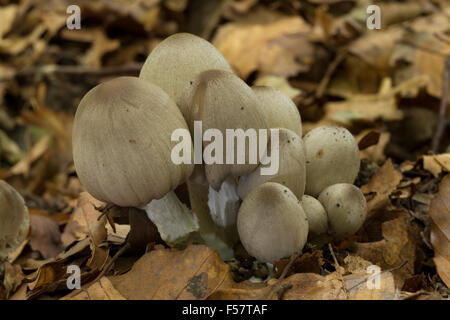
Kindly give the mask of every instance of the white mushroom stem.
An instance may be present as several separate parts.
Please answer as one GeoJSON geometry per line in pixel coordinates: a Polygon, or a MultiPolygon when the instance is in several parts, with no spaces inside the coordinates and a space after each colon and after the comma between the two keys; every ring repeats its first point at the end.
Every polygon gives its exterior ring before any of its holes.
{"type": "Polygon", "coordinates": [[[208,184],[201,184],[189,179],[187,182],[190,202],[193,213],[197,216],[199,223],[199,230],[198,232],[204,243],[208,246],[216,250],[224,261],[231,260],[234,256],[234,252],[232,247],[232,243],[228,243],[223,230],[216,225],[212,219],[208,205],[208,184]]]}
{"type": "Polygon", "coordinates": [[[162,239],[170,246],[176,247],[183,246],[191,242],[195,239],[196,233],[199,229],[199,224],[197,216],[192,211],[188,209],[186,205],[181,202],[173,191],[171,191],[162,198],[157,200],[153,200],[143,208],[146,212],[148,217],[156,226],[162,239]]]}
{"type": "Polygon", "coordinates": [[[237,215],[240,205],[240,199],[237,193],[237,185],[233,177],[228,177],[222,184],[218,192],[211,187],[209,187],[208,200],[208,206],[210,210],[211,217],[217,226],[226,231],[227,240],[233,242],[238,239],[236,227],[237,215]]]}

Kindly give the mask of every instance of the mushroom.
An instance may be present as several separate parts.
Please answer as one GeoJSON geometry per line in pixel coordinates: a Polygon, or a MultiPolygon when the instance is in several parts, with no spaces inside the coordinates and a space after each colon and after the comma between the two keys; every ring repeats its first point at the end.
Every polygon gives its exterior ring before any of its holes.
{"type": "Polygon", "coordinates": [[[210,185],[208,202],[213,218],[223,228],[235,228],[237,210],[239,206],[239,198],[236,192],[237,185],[233,178],[244,175],[256,169],[259,164],[258,156],[265,151],[266,143],[261,151],[259,140],[251,143],[257,143],[256,154],[254,161],[249,153],[250,147],[244,142],[245,159],[239,163],[238,158],[238,148],[239,140],[236,144],[236,137],[228,134],[233,130],[239,130],[243,133],[255,133],[256,140],[258,140],[259,129],[267,129],[265,119],[258,109],[258,99],[250,87],[238,77],[229,72],[221,70],[209,70],[201,73],[188,83],[180,103],[181,109],[185,111],[185,116],[192,135],[195,131],[195,122],[199,121],[206,135],[208,130],[220,136],[210,136],[210,141],[203,141],[203,155],[206,179],[210,185]],[[219,148],[212,151],[212,146],[218,146],[216,139],[225,139],[219,148]],[[235,145],[227,149],[231,143],[235,145]]]}
{"type": "Polygon", "coordinates": [[[307,217],[309,224],[309,237],[313,238],[327,233],[328,229],[328,221],[327,214],[322,204],[315,198],[308,195],[304,195],[301,199],[301,204],[304,211],[307,217]]]}
{"type": "Polygon", "coordinates": [[[327,213],[328,219],[329,233],[335,237],[344,237],[355,234],[365,221],[367,209],[366,199],[360,189],[351,184],[345,183],[341,183],[330,186],[323,190],[318,199],[324,207],[327,213]]]}
{"type": "Polygon", "coordinates": [[[172,246],[184,243],[190,234],[198,229],[198,222],[185,205],[180,201],[172,191],[179,185],[187,180],[193,170],[193,164],[176,164],[171,161],[171,153],[175,142],[171,141],[172,131],[182,128],[187,129],[187,125],[179,109],[170,97],[160,87],[134,77],[120,77],[101,84],[90,90],[82,99],[76,112],[73,129],[73,151],[75,167],[80,181],[90,194],[99,200],[122,207],[145,208],[147,214],[157,227],[162,239],[172,246]]]}
{"type": "Polygon", "coordinates": [[[30,226],[30,220],[28,210],[22,197],[15,189],[4,181],[0,179],[0,262],[8,257],[6,256],[15,250],[26,238],[28,234],[30,226]]]}
{"type": "Polygon", "coordinates": [[[252,88],[260,102],[259,107],[264,115],[269,128],[284,128],[289,129],[296,133],[301,139],[302,135],[302,126],[301,117],[297,107],[293,101],[283,92],[274,88],[266,86],[254,86],[252,88]]]}
{"type": "Polygon", "coordinates": [[[323,189],[331,185],[339,183],[353,183],[357,176],[359,171],[360,163],[359,151],[358,146],[352,134],[347,129],[340,127],[326,126],[322,126],[312,130],[304,136],[303,140],[306,151],[306,188],[305,193],[312,196],[317,197],[323,189]]]}
{"type": "Polygon", "coordinates": [[[226,60],[218,50],[209,42],[197,36],[186,33],[179,33],[168,37],[164,40],[150,53],[141,70],[139,77],[144,80],[155,84],[162,88],[178,105],[185,116],[187,111],[184,107],[180,100],[184,89],[189,80],[199,73],[211,69],[217,69],[232,72],[231,68],[226,60]]]}
{"type": "Polygon", "coordinates": [[[305,213],[299,201],[293,193],[286,187],[280,184],[272,182],[267,182],[258,186],[249,193],[243,201],[238,213],[237,224],[238,231],[242,244],[249,254],[253,256],[259,261],[272,263],[278,260],[289,256],[297,252],[303,248],[306,242],[308,234],[308,221],[305,213]]]}
{"type": "MultiPolygon", "coordinates": [[[[263,175],[261,171],[269,165],[262,164],[254,171],[244,176],[240,177],[237,191],[240,198],[244,199],[249,192],[257,186],[268,181],[273,182],[277,182],[289,188],[295,194],[298,199],[301,199],[304,193],[306,178],[305,155],[302,139],[294,132],[288,129],[278,129],[279,140],[278,147],[278,172],[272,175],[263,175]]],[[[268,152],[272,152],[270,144],[268,146],[268,152]]]]}

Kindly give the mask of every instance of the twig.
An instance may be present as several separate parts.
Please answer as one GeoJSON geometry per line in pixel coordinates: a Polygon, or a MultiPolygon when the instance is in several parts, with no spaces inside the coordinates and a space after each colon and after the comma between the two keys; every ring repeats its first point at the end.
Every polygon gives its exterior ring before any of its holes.
{"type": "Polygon", "coordinates": [[[288,273],[288,272],[296,260],[301,256],[302,252],[301,250],[294,256],[293,256],[289,262],[283,270],[280,276],[275,285],[272,286],[268,295],[269,297],[273,294],[275,294],[277,298],[278,299],[282,299],[281,298],[286,291],[292,288],[292,285],[290,284],[282,286],[282,282],[286,277],[288,273]]]}
{"type": "Polygon", "coordinates": [[[347,49],[339,50],[335,58],[332,62],[328,67],[324,76],[319,84],[315,94],[316,98],[321,98],[323,95],[327,87],[332,76],[337,68],[347,55],[348,51],[347,49]]]}
{"type": "Polygon", "coordinates": [[[409,260],[410,259],[406,259],[398,266],[388,269],[384,270],[381,272],[370,276],[366,279],[356,284],[348,289],[350,291],[356,287],[360,286],[361,284],[365,283],[370,280],[377,276],[380,276],[385,273],[394,271],[399,269],[403,267],[409,260]]]}
{"type": "Polygon", "coordinates": [[[125,251],[131,247],[131,244],[127,241],[116,253],[106,266],[103,269],[100,273],[95,280],[96,281],[103,277],[110,269],[115,261],[121,256],[124,252],[125,251]]]}
{"type": "Polygon", "coordinates": [[[442,94],[440,107],[439,114],[439,118],[437,128],[434,136],[432,142],[432,149],[433,153],[437,153],[439,149],[440,144],[446,125],[446,112],[448,101],[448,87],[449,83],[450,65],[450,55],[448,55],[445,62],[445,65],[442,77],[442,94]]]}
{"type": "Polygon", "coordinates": [[[333,249],[331,243],[328,243],[329,250],[333,258],[336,270],[338,269],[336,268],[340,266],[338,262],[333,249]]]}
{"type": "Polygon", "coordinates": [[[115,75],[137,75],[143,64],[129,64],[131,65],[119,66],[113,66],[98,68],[94,68],[86,66],[57,65],[47,65],[25,69],[20,70],[10,75],[0,77],[0,82],[4,82],[31,76],[43,76],[53,74],[89,76],[94,76],[101,77],[115,75]]]}

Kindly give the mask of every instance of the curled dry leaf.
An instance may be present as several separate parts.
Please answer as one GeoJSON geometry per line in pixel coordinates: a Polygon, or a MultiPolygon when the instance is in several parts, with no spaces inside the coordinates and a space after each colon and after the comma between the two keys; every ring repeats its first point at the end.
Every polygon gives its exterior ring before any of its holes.
{"type": "Polygon", "coordinates": [[[435,251],[434,261],[436,265],[438,274],[446,285],[450,288],[450,176],[446,175],[440,184],[438,193],[431,203],[429,214],[432,221],[430,240],[435,251]]]}

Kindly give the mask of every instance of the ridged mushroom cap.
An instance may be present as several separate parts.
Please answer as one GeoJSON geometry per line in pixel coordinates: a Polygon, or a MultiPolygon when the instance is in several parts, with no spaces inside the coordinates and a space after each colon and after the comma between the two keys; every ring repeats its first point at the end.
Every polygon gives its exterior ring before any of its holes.
{"type": "MultiPolygon", "coordinates": [[[[178,33],[168,37],[159,44],[149,55],[142,68],[140,74],[140,78],[155,84],[162,88],[180,107],[180,99],[187,83],[198,73],[211,69],[218,69],[231,72],[233,71],[226,60],[218,50],[209,42],[197,36],[187,33],[178,33]]],[[[182,112],[185,116],[185,110],[181,109],[182,112]]]]}
{"type": "Polygon", "coordinates": [[[244,200],[239,210],[237,222],[238,232],[242,243],[248,253],[257,259],[262,262],[274,262],[282,258],[288,257],[302,249],[306,242],[308,234],[308,221],[300,202],[290,190],[280,184],[272,182],[268,182],[258,186],[250,192],[244,200]]]}
{"type": "Polygon", "coordinates": [[[296,105],[286,94],[281,91],[271,87],[265,86],[254,86],[252,88],[260,102],[259,106],[265,118],[269,128],[286,128],[296,133],[301,139],[302,135],[302,122],[300,114],[296,105]]]}
{"type": "MultiPolygon", "coordinates": [[[[209,70],[201,73],[189,82],[189,88],[186,90],[182,100],[183,109],[188,111],[187,121],[192,133],[195,120],[202,121],[202,128],[204,133],[209,129],[216,129],[220,131],[224,139],[223,148],[223,160],[224,164],[205,164],[205,171],[206,177],[209,183],[215,190],[219,190],[221,183],[229,176],[240,176],[249,173],[257,167],[259,162],[251,164],[249,160],[249,143],[245,143],[246,149],[246,158],[243,164],[237,164],[237,142],[235,143],[233,164],[225,164],[226,160],[226,136],[227,129],[241,129],[245,132],[249,129],[255,130],[258,136],[259,129],[267,129],[265,120],[258,108],[258,101],[252,89],[243,81],[238,77],[232,73],[220,70],[209,70]]],[[[205,153],[209,146],[213,142],[205,141],[203,143],[205,153]]]]}
{"type": "MultiPolygon", "coordinates": [[[[301,199],[304,193],[306,180],[305,153],[302,139],[294,132],[288,129],[283,128],[279,129],[279,164],[278,173],[271,175],[262,175],[260,170],[264,167],[269,167],[270,165],[261,164],[256,170],[239,179],[238,190],[238,194],[242,200],[249,192],[257,186],[265,182],[277,182],[287,187],[295,194],[298,199],[301,199]]],[[[269,141],[268,148],[268,153],[271,154],[271,144],[269,141]]]]}
{"type": "Polygon", "coordinates": [[[185,181],[193,171],[193,164],[174,164],[171,158],[172,148],[178,143],[170,141],[173,131],[177,129],[188,129],[181,112],[171,98],[160,87],[134,77],[120,77],[101,84],[89,91],[80,102],[75,116],[73,130],[73,151],[75,167],[81,182],[90,194],[102,201],[126,207],[140,207],[155,199],[159,199],[185,181]]]}
{"type": "Polygon", "coordinates": [[[303,138],[304,145],[306,150],[306,194],[317,197],[323,189],[331,185],[339,183],[353,183],[358,175],[360,164],[359,148],[352,134],[346,129],[341,127],[327,126],[321,126],[310,131],[303,138]]]}
{"type": "Polygon", "coordinates": [[[330,234],[336,237],[344,237],[352,235],[358,231],[365,221],[367,212],[367,205],[365,197],[359,188],[351,184],[343,183],[330,186],[323,190],[318,199],[322,204],[327,212],[329,229],[330,234]]]}
{"type": "Polygon", "coordinates": [[[8,256],[7,255],[16,249],[26,238],[29,232],[30,222],[28,210],[22,197],[15,189],[4,181],[0,179],[0,261],[8,256]]]}

